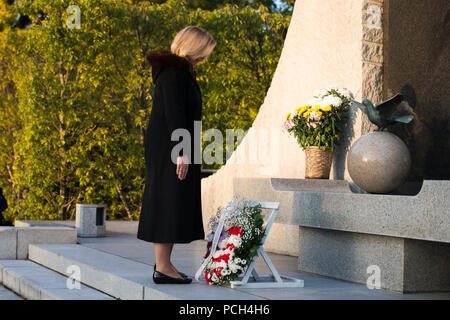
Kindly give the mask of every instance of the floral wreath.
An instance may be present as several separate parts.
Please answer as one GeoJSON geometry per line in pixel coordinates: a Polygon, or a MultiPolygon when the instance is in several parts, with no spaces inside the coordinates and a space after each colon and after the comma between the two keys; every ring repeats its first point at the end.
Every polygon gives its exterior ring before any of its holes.
{"type": "Polygon", "coordinates": [[[260,246],[264,234],[262,210],[260,205],[254,206],[246,206],[245,201],[243,197],[235,197],[225,208],[219,207],[215,216],[210,219],[209,226],[211,230],[207,237],[207,241],[206,253],[203,258],[202,265],[196,273],[196,280],[203,273],[206,282],[211,285],[222,285],[227,284],[236,279],[251,262],[257,254],[257,251],[260,246]]]}

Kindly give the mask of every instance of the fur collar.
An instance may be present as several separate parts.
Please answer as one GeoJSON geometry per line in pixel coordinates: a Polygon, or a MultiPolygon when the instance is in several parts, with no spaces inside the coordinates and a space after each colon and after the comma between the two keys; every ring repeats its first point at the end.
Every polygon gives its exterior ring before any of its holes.
{"type": "Polygon", "coordinates": [[[193,68],[193,66],[190,61],[183,57],[177,55],[168,50],[155,50],[148,53],[146,58],[149,63],[152,67],[162,67],[173,66],[184,69],[193,75],[195,75],[193,68]]]}

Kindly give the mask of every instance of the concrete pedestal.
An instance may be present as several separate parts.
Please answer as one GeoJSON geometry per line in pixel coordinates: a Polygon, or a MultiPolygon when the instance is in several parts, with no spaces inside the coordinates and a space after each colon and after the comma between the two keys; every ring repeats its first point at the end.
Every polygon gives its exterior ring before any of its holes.
{"type": "Polygon", "coordinates": [[[298,268],[302,271],[350,281],[363,284],[373,284],[369,278],[374,274],[374,270],[379,270],[380,288],[404,293],[419,292],[450,291],[450,244],[401,238],[314,228],[300,227],[299,232],[299,259],[298,268]]]}
{"type": "Polygon", "coordinates": [[[77,237],[76,232],[73,228],[44,226],[42,227],[8,227],[0,226],[0,260],[4,260],[27,259],[29,246],[31,244],[75,244],[77,241],[77,237]]]}
{"type": "Polygon", "coordinates": [[[105,236],[106,232],[105,221],[106,223],[106,205],[96,204],[76,204],[76,219],[75,224],[77,231],[77,235],[80,237],[101,237],[105,236]]]}
{"type": "Polygon", "coordinates": [[[368,268],[376,268],[380,271],[380,288],[403,292],[450,291],[450,216],[448,215],[450,187],[450,180],[425,180],[422,185],[409,187],[404,185],[391,194],[367,194],[352,183],[342,180],[263,178],[234,178],[234,194],[243,196],[250,200],[280,202],[281,206],[271,237],[266,238],[265,251],[298,255],[300,271],[366,284],[369,277],[368,268]]]}
{"type": "Polygon", "coordinates": [[[1,227],[0,228],[0,260],[5,259],[16,259],[17,255],[17,229],[13,227],[9,227],[3,226],[1,227]]]}

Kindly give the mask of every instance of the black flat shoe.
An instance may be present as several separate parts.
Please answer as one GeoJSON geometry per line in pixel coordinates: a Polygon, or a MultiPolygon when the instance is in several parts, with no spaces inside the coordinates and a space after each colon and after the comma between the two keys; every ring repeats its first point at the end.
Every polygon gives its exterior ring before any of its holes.
{"type": "Polygon", "coordinates": [[[153,279],[154,283],[159,284],[188,284],[192,282],[192,279],[188,278],[174,278],[164,274],[155,270],[153,274],[153,279]]]}
{"type": "MultiPolygon", "coordinates": [[[[182,272],[178,271],[179,274],[184,278],[189,278],[189,276],[188,276],[182,272]]],[[[154,266],[154,272],[156,269],[156,263],[154,266]]]]}

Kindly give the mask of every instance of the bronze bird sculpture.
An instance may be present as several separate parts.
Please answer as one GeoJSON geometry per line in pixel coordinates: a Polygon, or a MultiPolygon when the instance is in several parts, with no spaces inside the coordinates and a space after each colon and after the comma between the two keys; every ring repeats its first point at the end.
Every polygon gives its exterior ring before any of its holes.
{"type": "Polygon", "coordinates": [[[370,121],[378,126],[378,131],[382,131],[388,126],[397,122],[408,123],[413,120],[414,116],[414,112],[399,112],[397,109],[400,104],[404,99],[404,96],[400,93],[399,93],[387,100],[380,103],[375,106],[373,104],[369,99],[364,99],[361,103],[354,100],[351,100],[352,105],[356,106],[363,112],[367,115],[370,121]]]}

